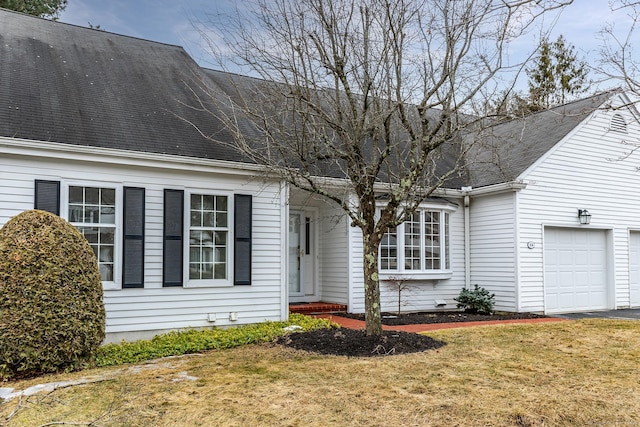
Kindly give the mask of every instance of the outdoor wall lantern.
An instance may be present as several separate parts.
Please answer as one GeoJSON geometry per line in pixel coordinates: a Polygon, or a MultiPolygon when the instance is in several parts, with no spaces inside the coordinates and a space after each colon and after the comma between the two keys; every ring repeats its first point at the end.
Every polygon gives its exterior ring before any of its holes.
{"type": "Polygon", "coordinates": [[[580,224],[586,225],[590,224],[591,218],[592,215],[589,213],[587,209],[578,209],[578,216],[580,224]]]}

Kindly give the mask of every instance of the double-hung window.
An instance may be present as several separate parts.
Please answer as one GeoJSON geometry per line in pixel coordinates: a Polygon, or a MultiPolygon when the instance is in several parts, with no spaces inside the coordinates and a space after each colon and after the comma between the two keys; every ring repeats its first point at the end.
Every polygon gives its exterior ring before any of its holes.
{"type": "Polygon", "coordinates": [[[447,273],[451,271],[450,258],[450,212],[445,209],[418,209],[403,223],[387,231],[383,237],[380,246],[380,269],[382,274],[391,275],[404,274],[411,276],[428,278],[431,273],[447,273]]]}
{"type": "Polygon", "coordinates": [[[220,191],[210,192],[203,190],[190,191],[170,189],[164,189],[163,260],[163,287],[179,286],[194,287],[251,285],[251,275],[252,195],[220,191]]]}
{"type": "Polygon", "coordinates": [[[229,208],[228,197],[224,195],[196,194],[191,193],[190,197],[189,212],[189,281],[199,281],[204,284],[208,281],[225,282],[229,280],[229,243],[230,239],[229,218],[229,208]]]}
{"type": "Polygon", "coordinates": [[[68,221],[79,229],[88,241],[97,258],[99,268],[103,282],[115,282],[116,224],[116,188],[77,186],[70,185],[68,189],[68,221]]]}

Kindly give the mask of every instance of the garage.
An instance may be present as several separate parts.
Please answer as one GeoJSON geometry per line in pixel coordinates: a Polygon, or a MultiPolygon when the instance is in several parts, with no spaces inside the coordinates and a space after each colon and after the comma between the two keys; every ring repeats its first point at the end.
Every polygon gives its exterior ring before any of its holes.
{"type": "Polygon", "coordinates": [[[544,254],[545,272],[545,308],[547,313],[556,313],[597,310],[609,308],[608,302],[607,269],[608,264],[607,259],[606,231],[598,230],[559,228],[545,228],[544,254]]]}
{"type": "Polygon", "coordinates": [[[630,234],[630,307],[640,307],[640,232],[636,231],[632,231],[630,234]]]}

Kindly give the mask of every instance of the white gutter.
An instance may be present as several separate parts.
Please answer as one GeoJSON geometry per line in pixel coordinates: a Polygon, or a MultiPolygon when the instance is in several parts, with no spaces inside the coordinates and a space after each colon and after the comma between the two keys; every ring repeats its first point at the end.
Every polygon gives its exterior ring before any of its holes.
{"type": "Polygon", "coordinates": [[[519,191],[527,187],[527,183],[520,181],[512,181],[482,187],[476,188],[466,187],[462,187],[470,189],[466,193],[472,196],[476,196],[490,194],[497,194],[505,192],[515,191],[519,191]]]}
{"type": "MultiPolygon", "coordinates": [[[[289,312],[289,274],[287,274],[289,262],[289,250],[288,252],[290,233],[282,232],[280,265],[281,273],[284,280],[281,283],[281,320],[288,320],[289,312]]],[[[280,224],[281,230],[288,230],[289,212],[289,200],[290,196],[289,191],[289,185],[281,181],[280,204],[280,211],[281,215],[280,224]]]]}
{"type": "Polygon", "coordinates": [[[202,158],[116,149],[53,142],[37,141],[15,138],[0,138],[0,151],[4,154],[20,155],[40,157],[46,151],[46,157],[70,160],[81,160],[124,165],[147,166],[158,167],[157,162],[164,163],[164,167],[173,169],[210,171],[211,167],[223,169],[239,174],[253,175],[257,172],[268,173],[268,168],[255,164],[202,158]]]}
{"type": "Polygon", "coordinates": [[[461,190],[465,192],[464,199],[464,254],[465,276],[465,288],[470,290],[471,286],[471,270],[470,263],[471,265],[470,248],[470,197],[468,193],[472,190],[471,187],[463,187],[461,190]]]}

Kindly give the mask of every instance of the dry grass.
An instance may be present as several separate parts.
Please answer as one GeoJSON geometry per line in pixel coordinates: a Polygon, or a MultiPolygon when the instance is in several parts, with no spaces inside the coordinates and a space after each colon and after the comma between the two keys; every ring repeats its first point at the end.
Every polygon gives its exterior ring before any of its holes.
{"type": "MultiPolygon", "coordinates": [[[[429,336],[447,341],[448,345],[437,351],[419,354],[367,359],[320,356],[272,345],[252,346],[180,358],[164,359],[157,364],[91,371],[62,376],[40,378],[38,382],[105,374],[113,378],[101,382],[57,390],[51,394],[23,399],[17,414],[8,421],[4,418],[16,408],[17,400],[0,405],[0,423],[6,422],[10,426],[37,426],[56,421],[83,422],[97,421],[99,426],[217,426],[325,426],[329,425],[504,426],[639,425],[640,416],[640,321],[585,320],[531,325],[507,325],[456,329],[433,332],[429,336]]],[[[4,384],[22,390],[35,381],[4,384]]]]}

